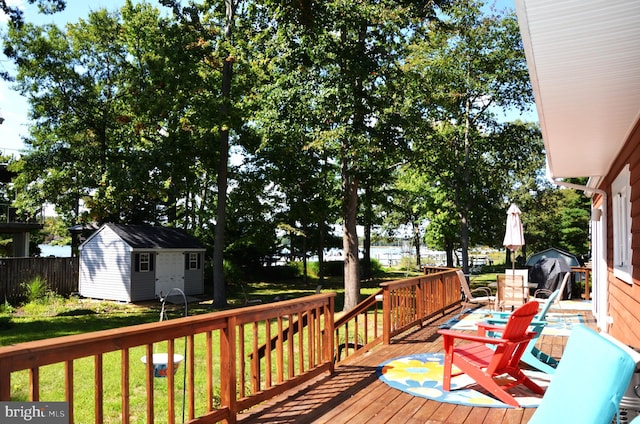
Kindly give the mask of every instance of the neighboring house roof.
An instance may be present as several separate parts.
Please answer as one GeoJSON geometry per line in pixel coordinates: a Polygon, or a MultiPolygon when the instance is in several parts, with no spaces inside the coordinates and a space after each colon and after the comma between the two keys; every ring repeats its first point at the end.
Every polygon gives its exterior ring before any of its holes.
{"type": "Polygon", "coordinates": [[[552,0],[515,0],[515,4],[528,66],[530,74],[550,172],[553,178],[578,177],[599,177],[607,174],[631,132],[638,123],[640,104],[640,2],[636,0],[604,1],[600,0],[564,1],[552,0]]]}
{"type": "Polygon", "coordinates": [[[128,225],[108,223],[104,225],[113,231],[125,242],[134,249],[160,249],[164,248],[183,249],[204,249],[204,246],[196,239],[181,229],[156,226],[140,225],[128,225]]]}

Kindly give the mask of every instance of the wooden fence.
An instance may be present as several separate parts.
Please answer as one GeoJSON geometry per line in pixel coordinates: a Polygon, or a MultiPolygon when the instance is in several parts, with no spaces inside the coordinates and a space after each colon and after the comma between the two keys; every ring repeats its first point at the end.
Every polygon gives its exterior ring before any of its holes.
{"type": "Polygon", "coordinates": [[[55,258],[24,257],[26,258],[0,258],[0,302],[6,302],[13,303],[21,299],[24,295],[25,291],[22,285],[39,276],[46,281],[49,289],[61,295],[65,296],[78,291],[78,282],[79,262],[77,257],[55,258]]]}

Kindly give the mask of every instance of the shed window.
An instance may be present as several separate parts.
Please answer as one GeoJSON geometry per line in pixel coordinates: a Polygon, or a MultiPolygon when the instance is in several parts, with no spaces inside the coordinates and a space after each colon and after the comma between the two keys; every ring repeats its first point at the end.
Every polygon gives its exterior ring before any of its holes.
{"type": "Polygon", "coordinates": [[[153,253],[137,253],[135,256],[135,272],[149,272],[153,271],[153,253]]]}
{"type": "Polygon", "coordinates": [[[200,254],[198,253],[187,253],[186,258],[186,269],[191,270],[201,269],[200,268],[200,254]]]}
{"type": "Polygon", "coordinates": [[[632,284],[631,275],[631,204],[630,200],[631,196],[630,177],[629,166],[627,165],[616,178],[612,184],[612,200],[613,244],[614,276],[628,283],[632,284]]]}

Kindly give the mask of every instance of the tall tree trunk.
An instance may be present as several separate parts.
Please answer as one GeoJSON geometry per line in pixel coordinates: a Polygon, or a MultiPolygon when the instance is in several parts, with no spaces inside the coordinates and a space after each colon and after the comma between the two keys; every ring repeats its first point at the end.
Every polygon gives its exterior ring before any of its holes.
{"type": "Polygon", "coordinates": [[[345,297],[343,310],[346,312],[356,307],[360,299],[360,286],[357,223],[357,180],[349,170],[347,141],[344,141],[341,148],[342,197],[343,209],[343,249],[345,297]]]}
{"type": "Polygon", "coordinates": [[[469,241],[468,216],[464,210],[461,218],[461,259],[463,272],[466,274],[469,272],[469,257],[468,259],[469,241]]]}
{"type": "MultiPolygon", "coordinates": [[[[462,269],[465,274],[469,273],[469,259],[468,255],[469,243],[469,225],[468,221],[470,206],[470,196],[466,195],[461,199],[460,204],[461,232],[461,241],[462,269]]],[[[470,96],[467,96],[465,107],[464,149],[464,179],[463,181],[464,187],[470,187],[470,133],[471,121],[470,123],[471,103],[470,96]]]]}
{"type": "Polygon", "coordinates": [[[228,130],[222,130],[220,136],[220,161],[218,167],[217,188],[218,186],[217,201],[217,210],[214,237],[213,268],[213,306],[217,308],[223,307],[227,305],[226,296],[226,285],[224,275],[224,258],[225,238],[226,216],[226,199],[228,171],[228,141],[229,137],[228,130]]]}
{"type": "Polygon", "coordinates": [[[303,231],[302,240],[302,247],[301,251],[303,267],[303,282],[306,284],[308,277],[307,247],[308,242],[307,237],[309,233],[309,229],[307,224],[303,219],[302,226],[303,231]]]}
{"type": "Polygon", "coordinates": [[[317,288],[317,292],[319,292],[323,284],[324,280],[324,259],[325,237],[325,224],[324,217],[321,217],[318,223],[319,235],[318,258],[318,277],[319,283],[317,288]]]}
{"type": "Polygon", "coordinates": [[[364,229],[363,252],[363,257],[361,267],[362,279],[366,280],[372,277],[371,252],[371,230],[372,224],[371,213],[371,188],[367,187],[364,191],[364,229]]]}
{"type": "Polygon", "coordinates": [[[449,240],[445,240],[446,263],[446,267],[452,268],[454,265],[454,255],[453,257],[454,244],[449,240]]]}
{"type": "Polygon", "coordinates": [[[413,227],[413,243],[416,250],[416,266],[420,267],[421,265],[421,241],[419,225],[418,226],[414,220],[413,227]]]}
{"type": "Polygon", "coordinates": [[[363,263],[361,267],[364,280],[372,278],[371,250],[371,223],[369,219],[364,228],[363,253],[363,263]]]}
{"type": "MultiPolygon", "coordinates": [[[[226,216],[226,208],[228,176],[229,142],[229,125],[222,125],[220,133],[219,146],[219,158],[217,182],[217,206],[216,223],[214,235],[213,270],[213,306],[219,308],[227,305],[225,280],[224,275],[224,259],[226,216]]],[[[233,58],[229,54],[224,60],[222,80],[222,100],[220,108],[221,118],[226,119],[229,115],[229,110],[232,76],[233,78],[233,58]]],[[[235,0],[225,0],[226,11],[225,32],[225,39],[231,40],[233,32],[233,21],[237,4],[235,0]]]]}

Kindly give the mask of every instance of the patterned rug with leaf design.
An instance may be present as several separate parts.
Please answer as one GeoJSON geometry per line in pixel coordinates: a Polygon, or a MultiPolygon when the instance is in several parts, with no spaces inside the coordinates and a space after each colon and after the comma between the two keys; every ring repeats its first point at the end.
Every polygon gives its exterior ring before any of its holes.
{"type": "MultiPolygon", "coordinates": [[[[445,392],[442,387],[444,357],[443,353],[421,353],[392,359],[381,364],[377,369],[378,377],[385,383],[394,388],[418,397],[422,397],[440,402],[479,407],[512,408],[490,395],[465,374],[452,378],[452,388],[451,392],[445,392]]],[[[524,386],[521,385],[508,390],[523,408],[537,407],[541,401],[542,395],[535,394],[524,386]]],[[[546,374],[541,372],[525,370],[526,374],[540,386],[545,388],[549,385],[550,377],[546,374]]]]}

